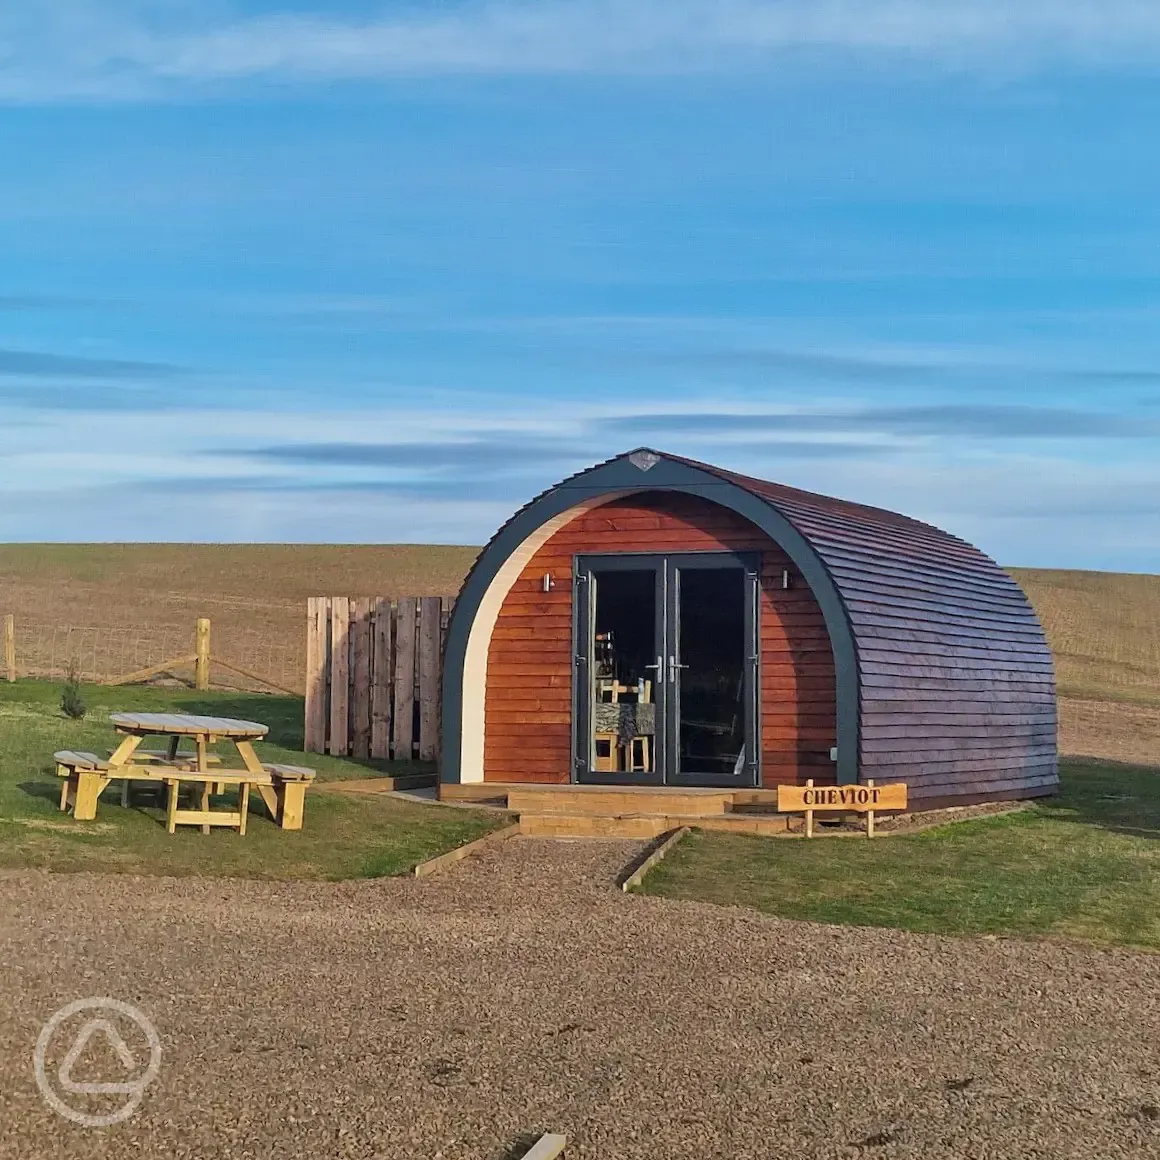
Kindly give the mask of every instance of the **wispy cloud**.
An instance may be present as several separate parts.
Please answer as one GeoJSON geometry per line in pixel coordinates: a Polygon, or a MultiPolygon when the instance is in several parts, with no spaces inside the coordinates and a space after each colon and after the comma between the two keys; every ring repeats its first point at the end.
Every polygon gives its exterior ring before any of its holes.
{"type": "Polygon", "coordinates": [[[359,18],[295,11],[254,16],[183,0],[49,0],[37,5],[11,5],[0,18],[0,94],[19,99],[92,95],[141,96],[174,85],[262,77],[283,80],[318,81],[432,74],[520,74],[727,71],[764,67],[786,54],[818,51],[909,57],[984,68],[1058,61],[1084,65],[1153,62],[1160,56],[1160,9],[1150,0],[821,0],[466,0],[427,7],[384,7],[381,15],[359,18]]]}
{"type": "Polygon", "coordinates": [[[0,376],[11,377],[56,379],[69,378],[121,380],[153,379],[177,373],[179,369],[169,364],[115,359],[81,357],[31,351],[0,349],[0,376]]]}
{"type": "Polygon", "coordinates": [[[395,468],[444,471],[453,470],[460,474],[469,474],[482,470],[526,467],[531,464],[558,463],[566,459],[590,459],[590,453],[580,446],[562,441],[546,440],[510,433],[491,440],[478,439],[455,442],[439,441],[423,441],[388,443],[331,442],[274,446],[239,452],[250,457],[294,464],[339,467],[395,468]]]}
{"type": "Polygon", "coordinates": [[[884,406],[813,412],[754,413],[705,412],[645,413],[606,420],[600,425],[608,431],[708,436],[735,435],[752,437],[755,433],[804,432],[833,435],[879,434],[897,436],[932,436],[992,438],[1054,438],[1077,439],[1100,438],[1155,438],[1160,436],[1160,422],[1125,414],[1111,414],[1076,409],[1019,405],[950,405],[884,406]]]}

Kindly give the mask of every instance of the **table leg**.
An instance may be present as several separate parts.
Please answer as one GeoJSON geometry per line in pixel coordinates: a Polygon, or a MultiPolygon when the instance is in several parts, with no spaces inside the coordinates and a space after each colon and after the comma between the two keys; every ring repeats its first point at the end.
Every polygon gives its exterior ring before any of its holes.
{"type": "Polygon", "coordinates": [[[176,815],[178,803],[179,781],[175,779],[168,779],[166,783],[167,787],[167,827],[170,834],[175,833],[176,825],[176,815]]]}
{"type": "Polygon", "coordinates": [[[74,820],[93,820],[96,816],[97,802],[102,791],[108,784],[109,779],[104,773],[95,771],[78,771],[78,780],[74,811],[74,820]]]}
{"type": "Polygon", "coordinates": [[[252,742],[245,740],[236,740],[235,744],[244,766],[248,772],[264,777],[265,769],[253,746],[252,742]]]}
{"type": "Polygon", "coordinates": [[[272,821],[280,824],[279,796],[274,786],[258,782],[256,786],[262,799],[268,810],[272,821]]]}
{"type": "Polygon", "coordinates": [[[304,808],[304,803],[306,784],[302,782],[281,782],[277,787],[281,807],[279,813],[281,828],[288,830],[300,830],[303,824],[304,808]]]}
{"type": "Polygon", "coordinates": [[[240,820],[239,830],[240,836],[245,836],[247,823],[250,787],[249,783],[241,782],[238,787],[239,800],[238,805],[240,820]]]}
{"type": "Polygon", "coordinates": [[[130,781],[127,777],[121,779],[121,798],[120,803],[123,808],[128,808],[130,803],[130,781]]]}
{"type": "MultiPolygon", "coordinates": [[[[210,791],[211,783],[209,780],[202,782],[201,807],[201,811],[208,812],[210,807],[210,791]]],[[[203,823],[201,827],[202,833],[208,835],[211,829],[209,823],[203,823]]]]}
{"type": "Polygon", "coordinates": [[[171,765],[176,761],[180,740],[180,735],[174,735],[168,740],[167,751],[167,760],[171,765]]]}
{"type": "Polygon", "coordinates": [[[125,764],[144,739],[143,735],[131,734],[124,737],[114,752],[110,755],[109,764],[112,768],[125,764]]]}

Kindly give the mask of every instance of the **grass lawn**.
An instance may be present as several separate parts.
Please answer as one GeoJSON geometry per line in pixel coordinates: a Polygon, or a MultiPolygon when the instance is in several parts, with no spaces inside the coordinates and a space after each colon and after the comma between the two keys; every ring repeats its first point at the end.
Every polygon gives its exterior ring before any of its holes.
{"type": "MultiPolygon", "coordinates": [[[[84,687],[88,716],[80,722],[65,718],[59,708],[61,685],[51,682],[0,683],[0,867],[39,867],[55,871],[96,870],[159,874],[233,875],[260,878],[311,878],[334,879],[388,875],[408,870],[413,864],[475,838],[504,822],[501,815],[359,795],[307,791],[304,830],[283,832],[270,819],[254,793],[246,837],[224,827],[204,836],[198,827],[180,827],[174,835],[167,834],[162,808],[144,788],[136,793],[132,808],[121,809],[119,783],[113,783],[102,796],[95,822],[77,822],[57,809],[61,780],[54,774],[53,752],[64,748],[106,753],[118,742],[107,716],[114,711],[190,712],[257,720],[270,726],[269,740],[256,745],[262,758],[315,767],[319,782],[429,769],[417,763],[367,763],[302,752],[302,703],[301,698],[134,687],[84,687]]],[[[237,763],[232,746],[219,746],[229,766],[237,763]]]]}
{"type": "Polygon", "coordinates": [[[751,907],[783,917],[831,923],[885,926],[932,933],[1075,937],[1160,951],[1160,770],[1077,759],[1061,763],[1062,794],[1020,813],[953,824],[916,834],[869,841],[850,838],[801,841],[694,832],[647,876],[643,890],[653,895],[751,907]]]}

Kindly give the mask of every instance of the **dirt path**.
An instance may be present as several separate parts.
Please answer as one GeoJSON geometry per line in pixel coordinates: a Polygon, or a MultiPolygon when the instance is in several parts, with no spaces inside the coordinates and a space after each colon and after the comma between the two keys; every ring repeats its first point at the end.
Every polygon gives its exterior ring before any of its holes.
{"type": "Polygon", "coordinates": [[[526,1132],[567,1132],[569,1160],[707,1157],[1114,1158],[1160,1155],[1160,958],[1053,944],[951,939],[790,923],[747,912],[619,895],[610,881],[636,847],[628,842],[559,843],[518,838],[432,879],[328,884],[285,884],[22,873],[0,875],[0,1157],[118,1157],[499,1159],[526,1132]],[[42,1023],[62,1003],[105,994],[137,1004],[154,1020],[163,1046],[160,1073],[134,1118],[108,1129],[81,1129],[47,1109],[34,1083],[30,1056],[42,1023]]]}

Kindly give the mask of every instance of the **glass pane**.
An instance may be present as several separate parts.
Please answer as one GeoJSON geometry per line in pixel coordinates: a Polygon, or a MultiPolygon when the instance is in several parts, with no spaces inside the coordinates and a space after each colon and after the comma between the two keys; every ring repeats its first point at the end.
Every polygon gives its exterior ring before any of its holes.
{"type": "Polygon", "coordinates": [[[656,570],[650,569],[594,571],[595,603],[591,703],[592,728],[590,766],[593,773],[649,774],[656,770],[656,717],[654,689],[657,653],[656,630],[656,570]]]}
{"type": "Polygon", "coordinates": [[[744,691],[745,659],[745,573],[741,568],[680,569],[678,576],[678,602],[679,676],[678,768],[681,774],[697,773],[741,777],[746,762],[744,691]]]}

